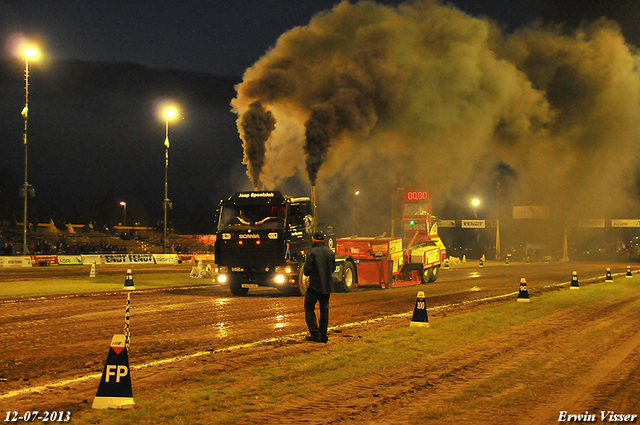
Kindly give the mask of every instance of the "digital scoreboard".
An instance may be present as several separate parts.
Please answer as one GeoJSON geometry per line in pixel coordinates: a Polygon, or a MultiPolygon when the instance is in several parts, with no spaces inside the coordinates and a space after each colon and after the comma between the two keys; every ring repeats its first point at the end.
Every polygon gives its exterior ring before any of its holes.
{"type": "Polygon", "coordinates": [[[405,194],[405,201],[410,202],[420,201],[424,201],[428,199],[428,193],[425,191],[406,191],[405,194]]]}

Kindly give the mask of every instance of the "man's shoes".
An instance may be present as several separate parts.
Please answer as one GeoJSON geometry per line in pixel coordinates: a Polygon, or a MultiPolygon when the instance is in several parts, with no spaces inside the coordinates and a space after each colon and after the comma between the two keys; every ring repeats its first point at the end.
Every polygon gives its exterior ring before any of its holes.
{"type": "Polygon", "coordinates": [[[320,342],[325,343],[329,342],[328,341],[328,337],[326,336],[321,336],[320,338],[320,342]]]}
{"type": "MultiPolygon", "coordinates": [[[[313,342],[323,342],[321,338],[315,338],[311,336],[305,336],[304,340],[306,341],[313,342]]],[[[325,340],[324,342],[326,342],[325,340]]]]}

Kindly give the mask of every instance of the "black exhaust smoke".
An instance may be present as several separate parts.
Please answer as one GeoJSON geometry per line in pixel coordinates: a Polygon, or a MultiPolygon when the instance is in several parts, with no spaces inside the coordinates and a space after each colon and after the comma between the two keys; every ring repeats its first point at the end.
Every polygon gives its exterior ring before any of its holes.
{"type": "Polygon", "coordinates": [[[266,143],[275,127],[276,120],[271,112],[264,109],[260,101],[255,101],[249,105],[249,109],[242,115],[240,125],[241,131],[239,136],[243,139],[244,157],[243,163],[248,167],[247,174],[251,180],[255,190],[258,190],[260,186],[260,174],[265,163],[266,143]]]}
{"type": "Polygon", "coordinates": [[[285,33],[263,57],[246,71],[232,103],[245,146],[245,160],[255,187],[261,177],[267,185],[298,189],[321,180],[323,195],[335,205],[349,205],[347,187],[356,187],[387,199],[384,188],[401,177],[404,185],[438,187],[433,199],[457,201],[460,192],[486,191],[495,186],[494,169],[503,162],[517,176],[509,193],[501,192],[505,206],[510,196],[521,205],[551,205],[575,215],[604,216],[607,210],[637,211],[638,194],[628,197],[633,184],[625,184],[638,166],[640,107],[640,56],[626,42],[617,25],[604,18],[576,29],[532,25],[507,34],[490,20],[473,17],[435,0],[414,0],[392,8],[371,1],[339,2],[332,10],[316,15],[307,26],[299,26],[285,33]],[[255,141],[249,135],[260,124],[265,133],[255,141]],[[270,120],[263,104],[274,113],[270,120]],[[273,115],[279,120],[276,130],[273,115]]]}

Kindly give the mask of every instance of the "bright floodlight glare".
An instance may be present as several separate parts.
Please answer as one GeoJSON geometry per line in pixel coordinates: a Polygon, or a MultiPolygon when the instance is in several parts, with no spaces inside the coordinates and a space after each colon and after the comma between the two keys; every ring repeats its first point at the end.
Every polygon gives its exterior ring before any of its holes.
{"type": "Polygon", "coordinates": [[[359,195],[360,191],[359,190],[355,192],[355,195],[359,195]]]}
{"type": "Polygon", "coordinates": [[[477,199],[473,199],[472,204],[477,207],[480,203],[480,200],[476,198],[477,199]]]}
{"type": "Polygon", "coordinates": [[[37,50],[34,48],[26,48],[23,53],[26,57],[31,58],[35,57],[37,54],[37,50]]]}
{"type": "Polygon", "coordinates": [[[165,117],[167,118],[171,118],[175,116],[176,114],[176,110],[174,109],[167,109],[165,112],[165,117]]]}
{"type": "Polygon", "coordinates": [[[122,206],[126,205],[126,202],[122,201],[118,204],[120,204],[122,206]]]}

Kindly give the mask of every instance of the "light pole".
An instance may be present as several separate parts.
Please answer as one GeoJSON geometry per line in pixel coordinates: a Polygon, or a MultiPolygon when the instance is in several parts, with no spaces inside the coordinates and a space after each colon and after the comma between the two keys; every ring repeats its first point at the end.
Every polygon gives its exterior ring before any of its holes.
{"type": "Polygon", "coordinates": [[[355,235],[356,233],[357,226],[356,225],[356,203],[357,197],[360,193],[360,191],[359,190],[354,193],[353,202],[353,210],[352,215],[353,213],[352,235],[355,235]]]}
{"type": "Polygon", "coordinates": [[[169,160],[168,162],[169,154],[169,120],[176,115],[176,109],[170,108],[164,111],[165,121],[166,135],[164,144],[165,146],[165,169],[164,192],[164,200],[163,204],[164,210],[164,220],[163,224],[164,229],[163,234],[163,254],[166,253],[167,239],[167,211],[170,201],[168,198],[168,168],[169,160]]]}
{"type": "Polygon", "coordinates": [[[25,57],[25,105],[21,114],[24,120],[24,124],[23,141],[25,153],[25,165],[24,169],[25,173],[23,190],[24,202],[23,231],[23,249],[22,254],[26,256],[28,252],[27,239],[27,229],[28,225],[27,220],[27,208],[29,192],[28,175],[28,146],[27,142],[28,136],[28,114],[29,104],[28,100],[29,96],[29,58],[34,58],[38,53],[35,48],[31,47],[24,49],[23,53],[25,57]]]}
{"type": "Polygon", "coordinates": [[[119,204],[124,208],[123,222],[123,226],[126,226],[126,209],[127,203],[123,201],[122,200],[119,204]]]}
{"type": "Polygon", "coordinates": [[[497,181],[496,204],[496,260],[500,260],[501,255],[500,232],[499,212],[500,210],[499,206],[500,194],[500,181],[497,181]]]}
{"type": "MultiPolygon", "coordinates": [[[[480,205],[480,201],[478,198],[474,198],[472,201],[474,216],[476,219],[478,218],[476,208],[480,205]]],[[[479,231],[476,227],[476,242],[479,242],[479,231]]]]}

